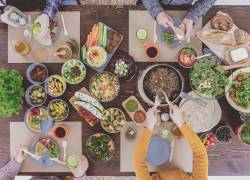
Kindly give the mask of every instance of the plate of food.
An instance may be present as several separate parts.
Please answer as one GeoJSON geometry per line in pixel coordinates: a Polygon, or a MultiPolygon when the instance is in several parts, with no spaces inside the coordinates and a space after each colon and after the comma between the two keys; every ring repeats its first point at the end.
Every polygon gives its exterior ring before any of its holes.
{"type": "Polygon", "coordinates": [[[115,52],[118,48],[123,39],[123,35],[119,33],[110,27],[101,22],[99,22],[93,25],[90,33],[88,34],[86,42],[84,46],[82,47],[81,52],[81,56],[84,63],[99,72],[103,72],[106,67],[113,56],[115,52]]]}
{"type": "Polygon", "coordinates": [[[225,91],[227,100],[230,105],[235,109],[241,112],[246,113],[250,113],[250,67],[245,67],[247,68],[242,68],[232,73],[232,75],[228,78],[229,84],[226,86],[225,91]]]}
{"type": "Polygon", "coordinates": [[[158,95],[162,103],[160,106],[164,106],[168,105],[166,101],[165,102],[165,97],[162,91],[164,91],[167,95],[168,96],[170,101],[175,102],[179,97],[180,92],[182,92],[184,87],[184,81],[183,77],[180,73],[175,67],[165,64],[156,64],[158,65],[153,65],[144,70],[138,81],[138,90],[140,95],[145,102],[153,106],[154,104],[155,98],[158,93],[158,95]]]}
{"type": "Polygon", "coordinates": [[[91,94],[96,97],[99,101],[104,102],[109,102],[113,100],[118,96],[120,89],[120,84],[118,78],[114,74],[105,71],[105,72],[96,74],[91,78],[89,88],[91,94]]]}
{"type": "MultiPolygon", "coordinates": [[[[157,24],[156,29],[157,39],[164,45],[171,47],[175,47],[181,44],[182,42],[182,40],[179,40],[176,35],[172,28],[170,27],[167,28],[161,25],[157,24]]],[[[177,27],[180,25],[181,25],[181,19],[175,16],[172,17],[174,24],[174,26],[177,27]]]]}
{"type": "Polygon", "coordinates": [[[62,95],[66,90],[66,83],[62,76],[58,75],[52,75],[48,77],[45,83],[45,89],[48,94],[53,97],[58,97],[62,95]]]}
{"type": "Polygon", "coordinates": [[[65,120],[68,116],[69,112],[69,109],[68,105],[64,100],[60,99],[55,99],[51,101],[50,101],[47,108],[47,111],[50,118],[55,121],[61,121],[65,120]]]}
{"type": "Polygon", "coordinates": [[[217,100],[215,99],[206,99],[201,97],[194,92],[192,91],[188,93],[188,95],[196,99],[200,99],[207,103],[205,107],[204,107],[197,104],[191,101],[185,100],[183,98],[179,105],[179,107],[183,115],[183,118],[186,123],[190,126],[195,133],[200,133],[209,131],[216,126],[220,122],[222,115],[222,111],[220,106],[217,100]]]}
{"type": "Polygon", "coordinates": [[[123,81],[129,81],[134,78],[137,72],[137,66],[134,60],[134,58],[125,52],[121,51],[118,52],[120,53],[116,53],[109,64],[108,68],[108,72],[109,71],[118,76],[119,79],[123,81]]]}
{"type": "Polygon", "coordinates": [[[190,68],[192,67],[196,60],[197,55],[198,55],[196,50],[190,46],[189,46],[182,48],[178,53],[178,61],[179,65],[185,68],[190,68]]]}
{"type": "Polygon", "coordinates": [[[111,137],[109,135],[101,133],[97,133],[89,137],[86,143],[86,151],[88,156],[92,159],[96,161],[107,161],[111,159],[115,150],[115,144],[111,137]]]}
{"type": "Polygon", "coordinates": [[[101,125],[104,130],[110,133],[116,133],[120,132],[125,125],[126,123],[126,118],[122,110],[121,110],[117,108],[108,108],[110,109],[106,109],[102,115],[101,121],[101,125]]]}
{"type": "Polygon", "coordinates": [[[33,64],[29,65],[26,71],[26,76],[29,82],[33,84],[41,84],[45,82],[48,76],[48,72],[47,67],[43,64],[33,64]]]}
{"type": "Polygon", "coordinates": [[[37,155],[41,157],[39,160],[33,159],[38,165],[43,166],[50,166],[54,164],[54,161],[49,158],[59,158],[60,156],[60,148],[57,142],[50,137],[46,136],[40,136],[39,139],[33,142],[31,147],[31,151],[32,153],[37,155]]]}
{"type": "Polygon", "coordinates": [[[74,96],[70,98],[70,102],[76,110],[81,117],[86,120],[86,121],[90,126],[94,126],[98,123],[99,123],[103,113],[105,109],[104,108],[100,102],[92,95],[90,93],[85,87],[82,88],[74,93],[74,96]]]}
{"type": "Polygon", "coordinates": [[[61,71],[62,76],[67,83],[72,84],[78,84],[84,80],[86,76],[86,69],[84,64],[80,61],[75,59],[73,59],[66,61],[63,65],[61,71]]]}
{"type": "Polygon", "coordinates": [[[204,58],[197,61],[196,62],[193,67],[190,74],[190,80],[191,86],[194,92],[195,92],[202,97],[207,98],[218,98],[224,95],[224,91],[229,82],[228,79],[228,72],[227,72],[222,68],[221,68],[215,60],[207,58],[204,58]]]}
{"type": "Polygon", "coordinates": [[[45,91],[44,87],[43,87],[39,85],[32,85],[28,87],[25,93],[25,98],[27,103],[31,106],[40,106],[44,104],[47,98],[47,95],[45,91]]]}
{"type": "Polygon", "coordinates": [[[37,133],[41,133],[41,121],[47,120],[48,118],[48,113],[46,108],[42,106],[38,107],[32,107],[29,109],[27,111],[25,115],[24,120],[26,124],[26,125],[32,132],[37,133]]]}

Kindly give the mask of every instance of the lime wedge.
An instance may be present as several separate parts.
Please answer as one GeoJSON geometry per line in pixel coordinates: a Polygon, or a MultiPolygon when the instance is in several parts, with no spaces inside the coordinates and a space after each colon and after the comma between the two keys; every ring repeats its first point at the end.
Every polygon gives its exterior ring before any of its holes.
{"type": "Polygon", "coordinates": [[[144,29],[138,29],[136,35],[139,40],[146,40],[147,36],[147,31],[144,29]]]}
{"type": "Polygon", "coordinates": [[[78,167],[77,166],[79,165],[79,157],[75,154],[71,154],[73,155],[68,156],[65,162],[66,166],[70,169],[74,169],[78,167]]]}

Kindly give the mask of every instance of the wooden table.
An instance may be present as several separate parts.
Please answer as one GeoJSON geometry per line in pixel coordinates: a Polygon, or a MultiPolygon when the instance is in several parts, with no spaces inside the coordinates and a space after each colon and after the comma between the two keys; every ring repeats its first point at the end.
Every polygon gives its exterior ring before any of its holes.
{"type": "MultiPolygon", "coordinates": [[[[249,164],[250,160],[250,147],[247,146],[240,143],[236,136],[230,145],[218,145],[216,149],[212,152],[209,152],[209,175],[250,175],[250,168],[249,164]]],[[[80,6],[76,7],[68,7],[62,10],[81,10],[81,39],[85,40],[88,32],[95,22],[102,21],[124,34],[124,40],[120,47],[123,51],[128,51],[128,18],[129,8],[135,9],[136,7],[117,7],[95,6],[80,6]]],[[[119,134],[115,135],[112,135],[116,143],[117,148],[113,157],[109,162],[103,163],[98,163],[90,161],[90,167],[87,173],[89,175],[118,176],[135,175],[132,173],[120,173],[120,145],[119,134]]],[[[229,13],[232,16],[239,27],[244,29],[250,33],[249,14],[250,6],[220,6],[216,7],[213,7],[204,18],[204,24],[219,10],[229,13]]],[[[8,120],[0,119],[0,166],[4,165],[9,159],[9,121],[23,121],[24,114],[28,107],[26,103],[23,109],[18,116],[14,116],[8,120]]],[[[18,69],[24,77],[24,84],[26,88],[29,84],[25,76],[26,68],[29,64],[7,64],[7,25],[0,24],[0,67],[18,69]]],[[[225,98],[221,98],[219,101],[223,111],[223,116],[221,122],[221,124],[231,125],[234,129],[241,124],[239,114],[229,106],[225,98]]],[[[122,84],[121,87],[122,91],[119,97],[110,103],[106,103],[104,107],[117,107],[121,108],[122,101],[127,97],[134,94],[139,98],[136,87],[137,83],[137,78],[134,78],[131,82],[122,84]]],[[[82,121],[83,125],[83,147],[87,138],[88,137],[97,132],[103,131],[100,126],[92,128],[86,122],[81,120],[81,119],[72,107],[70,105],[70,115],[67,121],[82,121]]],[[[74,91],[79,89],[83,86],[88,87],[89,79],[95,72],[89,68],[87,68],[87,76],[84,82],[79,85],[69,85],[67,91],[62,97],[67,101],[72,96],[74,91]]],[[[189,91],[190,87],[188,83],[188,75],[189,71],[181,68],[176,63],[171,63],[181,71],[186,79],[185,91],[189,91]]],[[[61,65],[57,64],[49,64],[48,67],[49,72],[60,73],[61,65]]],[[[141,71],[147,66],[151,63],[138,63],[139,71],[141,71]]],[[[146,103],[143,107],[147,108],[146,103]]]]}

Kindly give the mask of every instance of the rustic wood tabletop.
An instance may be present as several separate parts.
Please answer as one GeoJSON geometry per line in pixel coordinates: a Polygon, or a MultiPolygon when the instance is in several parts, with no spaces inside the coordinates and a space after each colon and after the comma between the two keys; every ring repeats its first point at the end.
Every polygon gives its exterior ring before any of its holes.
{"type": "MultiPolygon", "coordinates": [[[[128,52],[128,19],[129,9],[136,9],[139,7],[131,6],[69,6],[60,9],[66,11],[81,11],[81,41],[84,42],[89,31],[94,23],[101,21],[117,30],[124,35],[124,39],[119,49],[128,52]]],[[[249,164],[250,160],[250,147],[243,144],[235,137],[232,143],[227,145],[218,145],[215,150],[209,153],[209,175],[250,175],[250,168],[249,164]]],[[[135,175],[132,173],[120,173],[120,134],[112,135],[114,139],[117,147],[113,158],[107,162],[96,162],[90,161],[90,167],[87,172],[88,175],[101,176],[118,176],[135,175]]],[[[207,14],[204,18],[203,23],[205,24],[217,11],[221,10],[231,15],[238,26],[250,33],[250,25],[249,16],[250,6],[214,6],[207,14]]],[[[9,136],[9,121],[23,121],[24,114],[29,105],[25,104],[23,109],[20,114],[9,119],[0,119],[0,167],[6,163],[9,159],[9,145],[10,141],[9,136]]],[[[18,70],[23,75],[25,88],[29,85],[25,75],[28,64],[8,64],[7,33],[7,25],[0,23],[0,67],[14,69],[18,70]]],[[[234,130],[241,124],[239,113],[229,106],[224,96],[219,101],[223,111],[222,119],[220,124],[231,126],[234,130]]],[[[141,100],[136,88],[137,84],[137,78],[134,78],[131,82],[121,84],[121,92],[115,100],[109,103],[104,103],[104,107],[115,107],[122,108],[121,102],[130,95],[135,95],[141,100]]],[[[102,128],[99,126],[93,128],[88,125],[75,111],[71,105],[70,108],[70,114],[67,121],[82,121],[82,136],[83,154],[85,150],[84,146],[87,138],[91,135],[97,132],[103,132],[102,128]]],[[[62,98],[68,102],[68,101],[75,91],[84,86],[88,87],[89,81],[95,71],[87,67],[87,77],[83,82],[78,85],[69,85],[66,92],[62,98]]],[[[185,91],[191,90],[188,79],[189,75],[189,70],[181,68],[177,63],[169,63],[178,68],[185,78],[185,91]]],[[[61,64],[47,64],[50,74],[60,73],[61,68],[61,64]]],[[[139,71],[140,72],[151,63],[137,63],[139,71]]],[[[53,173],[53,175],[65,175],[63,174],[53,173]]],[[[148,108],[146,104],[143,104],[146,110],[148,108]]],[[[38,175],[35,171],[33,175],[38,175]]],[[[130,119],[127,115],[127,119],[130,120],[130,119]]]]}

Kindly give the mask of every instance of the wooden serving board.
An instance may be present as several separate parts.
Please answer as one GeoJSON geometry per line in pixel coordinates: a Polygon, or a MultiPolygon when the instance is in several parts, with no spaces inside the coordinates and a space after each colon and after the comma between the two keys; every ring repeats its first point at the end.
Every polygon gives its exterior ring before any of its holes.
{"type": "MultiPolygon", "coordinates": [[[[69,100],[69,101],[75,109],[76,107],[74,104],[75,101],[79,100],[81,99],[79,99],[75,96],[73,95],[69,100]]],[[[89,91],[88,92],[87,88],[83,87],[79,90],[77,90],[84,93],[94,98],[96,97],[93,97],[89,91]]]]}
{"type": "Polygon", "coordinates": [[[143,111],[145,114],[146,116],[146,112],[145,110],[138,100],[135,96],[131,96],[129,97],[125,100],[122,102],[122,105],[125,110],[130,117],[137,126],[140,126],[144,124],[145,123],[138,124],[140,123],[137,123],[134,119],[134,115],[136,111],[141,111],[143,111]],[[134,112],[129,112],[126,107],[126,103],[130,100],[131,100],[131,99],[136,101],[138,103],[138,107],[137,110],[134,112]]]}

